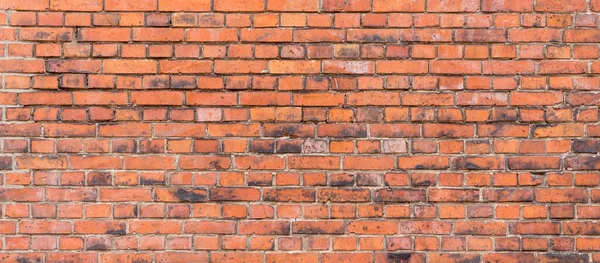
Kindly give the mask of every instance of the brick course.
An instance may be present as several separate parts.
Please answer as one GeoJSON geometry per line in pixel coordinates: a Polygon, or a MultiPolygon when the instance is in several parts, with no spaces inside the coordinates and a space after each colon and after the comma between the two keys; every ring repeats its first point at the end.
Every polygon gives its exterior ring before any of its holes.
{"type": "Polygon", "coordinates": [[[600,0],[0,0],[0,235],[0,262],[305,262],[390,262],[600,262],[600,203],[599,111],[600,99],[599,24],[600,0]]]}

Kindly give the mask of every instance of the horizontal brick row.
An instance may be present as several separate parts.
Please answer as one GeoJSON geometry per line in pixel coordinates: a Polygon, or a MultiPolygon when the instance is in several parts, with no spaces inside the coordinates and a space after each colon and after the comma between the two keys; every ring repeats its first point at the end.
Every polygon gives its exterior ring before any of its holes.
{"type": "MultiPolygon", "coordinates": [[[[474,106],[504,107],[511,106],[522,108],[544,107],[565,105],[570,106],[598,106],[600,99],[600,94],[589,92],[566,93],[554,91],[542,91],[481,92],[469,91],[441,92],[418,92],[396,91],[384,91],[335,92],[313,92],[309,94],[300,92],[272,91],[240,92],[156,91],[117,91],[113,92],[99,91],[70,91],[48,92],[44,91],[15,93],[11,92],[0,92],[0,98],[7,105],[20,105],[24,106],[37,105],[71,105],[84,106],[97,105],[120,106],[129,105],[152,106],[215,106],[233,107],[238,106],[250,107],[255,106],[270,107],[297,106],[296,110],[300,110],[304,107],[328,107],[333,108],[343,106],[362,107],[386,106],[393,110],[393,106],[403,106],[407,107],[430,106],[446,107],[446,110],[461,110],[465,107],[474,106]],[[455,105],[462,108],[450,108],[455,105]],[[162,99],[153,100],[157,96],[162,99]]],[[[551,109],[547,111],[568,111],[569,109],[551,109]]],[[[218,108],[197,110],[216,110],[220,112],[218,108]]],[[[415,110],[424,109],[420,107],[415,110]]]]}
{"type": "Polygon", "coordinates": [[[82,60],[48,60],[45,65],[43,60],[9,60],[0,60],[0,70],[4,72],[25,73],[44,73],[46,69],[48,73],[78,73],[71,78],[83,77],[82,73],[130,74],[134,75],[147,74],[207,74],[211,73],[224,74],[350,74],[397,74],[424,75],[430,73],[436,75],[530,75],[539,74],[543,75],[566,74],[600,73],[600,63],[584,61],[549,61],[535,62],[530,60],[510,61],[483,61],[455,60],[435,60],[431,61],[417,60],[358,61],[354,60],[306,60],[302,61],[292,60],[236,60],[167,60],[82,60]]]}
{"type": "MultiPolygon", "coordinates": [[[[292,218],[297,219],[291,223],[298,222],[328,224],[327,219],[333,219],[335,224],[341,224],[352,218],[362,217],[372,220],[383,218],[396,219],[400,225],[419,224],[431,224],[437,215],[447,221],[446,226],[459,221],[464,229],[464,219],[491,219],[496,213],[497,223],[505,224],[503,220],[509,220],[508,225],[514,225],[521,221],[531,224],[541,220],[564,220],[562,225],[565,232],[572,234],[592,233],[584,226],[594,224],[590,220],[599,219],[598,206],[583,204],[572,205],[568,204],[545,204],[525,205],[521,207],[517,202],[498,206],[488,203],[471,204],[467,203],[457,204],[399,204],[365,203],[353,204],[349,202],[337,202],[333,204],[304,204],[292,205],[284,202],[278,203],[222,204],[215,203],[183,204],[164,203],[158,202],[137,204],[125,204],[121,202],[113,204],[95,204],[88,200],[82,200],[88,203],[74,204],[59,202],[32,205],[20,203],[8,203],[5,223],[9,226],[16,226],[16,220],[27,218],[38,221],[55,218],[66,222],[73,219],[98,225],[104,223],[100,219],[111,217],[111,211],[115,211],[113,217],[120,220],[130,219],[175,220],[185,224],[189,218],[196,218],[195,225],[202,221],[207,225],[217,222],[225,222],[229,225],[234,225],[238,219],[256,220],[252,222],[268,219],[288,220],[292,218]],[[577,218],[584,222],[568,221],[577,218]]],[[[548,221],[544,223],[559,224],[559,222],[548,221]]],[[[483,224],[489,221],[476,221],[483,224]]],[[[204,231],[211,231],[210,227],[204,231]]]]}
{"type": "MultiPolygon", "coordinates": [[[[0,126],[0,134],[6,137],[45,137],[49,138],[72,137],[187,137],[200,138],[225,137],[251,137],[260,136],[270,138],[284,137],[305,138],[315,137],[332,138],[422,138],[473,138],[476,134],[478,138],[500,138],[504,137],[519,138],[537,138],[584,137],[586,128],[588,137],[598,137],[598,126],[593,124],[564,123],[546,124],[525,124],[489,123],[469,124],[434,123],[423,123],[353,124],[325,123],[316,125],[292,123],[267,124],[219,123],[119,123],[96,124],[48,123],[43,126],[35,123],[5,123],[0,126]]],[[[589,139],[590,147],[594,148],[594,141],[589,139]]]]}
{"type": "MultiPolygon", "coordinates": [[[[569,96],[567,103],[571,103],[577,106],[594,103],[595,93],[590,93],[597,90],[600,83],[600,78],[583,76],[502,76],[498,77],[473,75],[465,77],[447,76],[361,76],[357,77],[320,75],[298,76],[277,75],[271,76],[254,75],[250,76],[226,76],[222,77],[202,76],[184,76],[164,74],[143,76],[135,75],[60,74],[31,76],[23,75],[6,75],[6,88],[17,90],[30,89],[45,90],[93,89],[148,90],[173,89],[187,91],[197,89],[204,91],[224,91],[233,92],[247,90],[266,91],[279,90],[285,92],[314,91],[316,93],[330,90],[339,92],[356,90],[365,91],[377,91],[388,90],[392,92],[407,90],[426,93],[433,92],[438,89],[447,93],[468,90],[475,96],[493,97],[498,96],[504,98],[504,93],[521,88],[522,95],[541,95],[560,96],[561,91],[569,96]],[[574,89],[584,96],[577,100],[572,93],[574,89]],[[531,94],[527,92],[547,92],[551,93],[531,94]],[[497,92],[486,91],[492,89],[497,92]]],[[[3,92],[2,99],[7,104],[14,103],[17,94],[3,92]]],[[[321,104],[321,106],[339,106],[339,104],[321,104]]],[[[309,96],[319,97],[319,94],[305,94],[309,96]]],[[[539,102],[530,106],[540,106],[539,102]]],[[[319,104],[308,104],[305,106],[314,106],[319,104]]],[[[481,101],[491,107],[488,102],[481,101]]],[[[415,102],[412,106],[420,106],[415,102]]],[[[228,96],[236,97],[234,93],[228,96]]],[[[428,95],[435,98],[435,94],[428,95]]],[[[433,102],[426,102],[429,106],[433,102]]],[[[218,105],[216,100],[214,105],[218,105]]]]}
{"type": "MultiPolygon", "coordinates": [[[[347,260],[364,263],[375,262],[402,262],[401,260],[412,262],[428,262],[426,253],[409,252],[379,252],[375,253],[367,252],[356,252],[320,253],[314,252],[292,253],[277,252],[273,253],[243,252],[181,252],[161,251],[152,253],[103,253],[99,255],[95,253],[77,253],[65,252],[49,253],[45,258],[46,262],[60,262],[66,260],[79,260],[87,262],[148,261],[155,260],[165,262],[229,262],[233,261],[248,262],[277,262],[290,261],[314,263],[318,262],[331,263],[347,260]]],[[[567,260],[575,262],[586,262],[591,259],[596,260],[597,256],[590,256],[586,254],[551,253],[541,253],[537,254],[529,253],[487,253],[482,255],[475,253],[429,253],[429,260],[435,260],[435,262],[454,262],[454,260],[469,260],[475,262],[482,260],[491,261],[517,262],[522,260],[533,262],[554,262],[558,260],[567,260]]],[[[11,262],[19,260],[36,260],[41,261],[44,257],[43,253],[17,253],[13,254],[0,254],[11,262]]],[[[535,247],[536,239],[527,243],[535,247]]],[[[430,242],[430,240],[420,239],[423,243],[430,242]]],[[[588,242],[594,240],[584,240],[588,242]]]]}
{"type": "MultiPolygon", "coordinates": [[[[422,30],[428,28],[438,27],[442,29],[463,28],[484,29],[488,28],[503,29],[515,29],[523,26],[523,32],[546,34],[556,29],[567,28],[581,30],[568,32],[588,34],[584,37],[575,39],[593,38],[598,26],[598,21],[596,15],[592,13],[552,13],[538,12],[534,14],[516,12],[512,13],[440,14],[433,13],[421,14],[399,13],[395,12],[387,13],[368,13],[364,10],[360,13],[333,13],[327,12],[315,13],[256,13],[252,14],[238,13],[225,14],[217,13],[177,12],[173,13],[167,12],[160,13],[150,12],[146,13],[142,12],[128,13],[115,12],[89,13],[52,11],[54,12],[16,12],[12,14],[6,24],[17,27],[30,27],[37,26],[45,28],[59,27],[63,26],[72,28],[81,27],[98,26],[103,27],[140,28],[145,26],[155,28],[171,27],[176,29],[185,28],[220,28],[225,27],[233,29],[247,28],[268,29],[282,27],[287,29],[302,28],[306,32],[317,32],[322,29],[332,29],[361,28],[374,29],[378,28],[387,29],[413,28],[420,29],[425,32],[435,32],[430,29],[422,30]],[[39,13],[39,19],[35,18],[39,13]]],[[[100,28],[97,32],[123,32],[119,30],[109,31],[100,28]]],[[[9,29],[6,30],[12,34],[17,33],[9,29]]],[[[534,40],[530,36],[522,39],[534,40]]],[[[486,30],[481,30],[473,32],[486,32],[486,30]]],[[[86,32],[96,32],[91,29],[86,32]]]]}
{"type": "MultiPolygon", "coordinates": [[[[462,172],[438,172],[424,171],[404,172],[400,171],[384,172],[373,171],[352,173],[335,171],[325,172],[316,172],[312,171],[272,173],[261,171],[243,173],[242,171],[201,172],[183,171],[141,171],[36,171],[32,173],[15,171],[6,175],[6,187],[17,186],[39,185],[56,186],[80,186],[87,185],[91,187],[104,186],[158,186],[162,185],[179,188],[216,186],[223,187],[268,187],[272,186],[287,187],[297,186],[314,187],[362,187],[366,186],[379,187],[385,186],[392,187],[466,187],[499,187],[505,190],[516,190],[505,187],[545,187],[556,188],[573,186],[582,187],[589,187],[599,183],[598,172],[550,172],[546,174],[521,171],[517,172],[498,171],[494,172],[484,171],[462,172]]],[[[11,190],[17,193],[31,193],[32,191],[15,188],[11,190]]],[[[592,199],[597,200],[598,191],[592,190],[592,199]]],[[[535,189],[527,189],[521,193],[528,193],[530,197],[535,189]]],[[[586,193],[581,191],[574,189],[578,193],[586,193]]]]}
{"type": "Polygon", "coordinates": [[[486,12],[504,12],[508,11],[527,12],[551,12],[564,13],[589,10],[595,12],[600,11],[600,1],[573,0],[566,4],[553,0],[542,0],[538,1],[528,0],[510,0],[499,2],[492,0],[475,1],[469,0],[453,1],[451,5],[441,0],[417,0],[406,2],[399,0],[357,0],[342,2],[334,0],[319,1],[315,0],[304,0],[291,2],[279,0],[250,0],[246,1],[238,0],[197,0],[190,3],[182,0],[171,1],[167,0],[152,1],[116,0],[33,0],[18,2],[3,0],[0,4],[0,8],[4,9],[25,10],[93,12],[100,11],[157,11],[162,12],[185,11],[193,12],[204,11],[227,12],[257,12],[272,11],[283,12],[287,11],[294,12],[315,12],[319,11],[332,12],[414,12],[418,13],[427,12],[451,12],[464,13],[481,11],[486,12]]]}
{"type": "MultiPolygon", "coordinates": [[[[68,157],[59,155],[33,155],[29,156],[16,156],[13,164],[11,156],[0,156],[2,170],[17,169],[55,169],[59,170],[70,169],[148,170],[226,170],[232,168],[238,170],[277,170],[281,169],[300,170],[443,170],[551,170],[556,171],[565,168],[571,170],[594,170],[599,168],[598,157],[594,156],[571,156],[564,159],[557,156],[515,156],[503,158],[499,156],[473,157],[452,157],[441,155],[405,156],[353,155],[340,157],[336,156],[303,155],[275,156],[235,156],[233,159],[229,156],[212,155],[208,156],[123,156],[80,156],[72,155],[68,157]]],[[[400,153],[399,146],[387,146],[392,149],[384,153],[400,153]]]]}
{"type": "Polygon", "coordinates": [[[85,28],[81,29],[46,27],[23,27],[18,30],[14,29],[3,29],[4,41],[67,42],[74,40],[81,42],[227,42],[276,43],[337,43],[341,42],[374,43],[418,42],[437,43],[451,42],[456,43],[519,43],[542,43],[546,42],[565,43],[597,43],[600,39],[600,30],[587,28],[581,29],[548,29],[544,28],[522,29],[429,29],[315,29],[249,28],[245,29],[225,28],[161,28],[157,27],[145,28],[85,28]]]}
{"type": "Polygon", "coordinates": [[[445,222],[427,221],[401,222],[394,220],[364,220],[346,224],[339,220],[317,221],[301,221],[267,220],[214,221],[188,220],[184,222],[176,220],[130,220],[126,221],[118,220],[103,221],[91,220],[76,220],[72,223],[68,221],[58,220],[22,220],[17,224],[13,221],[1,221],[4,234],[68,234],[72,233],[81,234],[97,234],[122,235],[130,233],[139,234],[218,234],[225,235],[229,234],[252,235],[279,235],[283,236],[293,234],[320,235],[338,235],[351,234],[368,235],[379,234],[383,235],[406,234],[417,234],[501,236],[518,234],[533,235],[576,235],[594,233],[598,230],[585,230],[595,223],[592,222],[563,223],[551,222],[514,222],[508,223],[492,221],[468,221],[445,222]]]}
{"type": "Polygon", "coordinates": [[[258,64],[265,64],[267,60],[286,59],[272,63],[293,63],[302,64],[296,60],[312,59],[308,64],[334,58],[339,60],[364,59],[368,60],[385,58],[393,60],[412,59],[420,61],[430,59],[446,60],[467,59],[476,61],[494,59],[500,62],[510,59],[529,61],[548,60],[558,62],[567,59],[578,59],[582,64],[585,60],[598,59],[598,45],[590,44],[564,45],[551,44],[547,45],[531,43],[525,44],[494,44],[490,46],[484,45],[444,44],[418,44],[414,45],[373,43],[369,44],[310,44],[302,43],[277,45],[265,44],[227,43],[200,44],[196,43],[176,44],[165,43],[159,44],[148,44],[144,43],[130,44],[108,43],[70,43],[11,43],[6,46],[0,46],[0,50],[7,53],[7,59],[24,58],[52,58],[54,68],[57,63],[65,60],[89,57],[103,59],[119,57],[131,59],[149,58],[156,59],[174,58],[183,64],[185,60],[203,58],[205,63],[213,61],[222,64],[229,63],[220,59],[226,58],[240,60],[236,63],[242,63],[253,64],[246,59],[254,58],[260,60],[258,64]],[[60,56],[66,59],[59,60],[60,56]]]}
{"type": "MultiPolygon", "coordinates": [[[[434,189],[384,188],[371,190],[362,188],[317,188],[318,182],[313,189],[291,188],[263,188],[261,192],[257,187],[216,187],[208,189],[203,187],[187,188],[140,188],[136,189],[124,188],[79,188],[69,189],[48,187],[45,198],[41,190],[22,188],[2,188],[0,200],[9,201],[32,202],[38,201],[61,202],[77,201],[82,202],[186,202],[226,202],[230,201],[249,202],[262,201],[266,202],[337,203],[418,203],[423,202],[448,203],[529,202],[535,201],[541,203],[578,203],[597,202],[600,197],[600,192],[596,188],[590,192],[582,188],[566,188],[534,189],[525,187],[536,184],[525,181],[532,177],[522,176],[522,189],[487,188],[483,189],[473,188],[444,188],[434,189]]],[[[88,173],[90,180],[86,183],[91,186],[111,186],[111,177],[109,173],[88,173]]],[[[382,177],[363,173],[358,179],[357,186],[381,186],[382,177]]],[[[344,181],[352,177],[344,174],[332,174],[331,186],[341,186],[352,185],[353,181],[344,181]]],[[[407,174],[386,174],[385,182],[392,182],[392,185],[403,184],[402,180],[406,180],[407,174]]],[[[466,179],[471,186],[481,186],[486,179],[485,174],[473,174],[466,179]]],[[[421,177],[416,187],[434,185],[435,178],[428,180],[425,173],[421,177]]],[[[121,181],[137,177],[131,173],[117,173],[115,180],[121,181]]],[[[145,185],[160,184],[160,178],[155,179],[143,177],[145,185]]],[[[496,181],[505,180],[509,182],[511,173],[493,177],[496,181]]],[[[172,179],[185,180],[186,173],[180,173],[171,175],[172,179]]],[[[210,174],[198,174],[198,181],[203,180],[210,181],[210,174]]],[[[456,174],[446,174],[445,180],[452,180],[452,176],[457,177],[456,174]]],[[[53,174],[46,174],[47,178],[40,178],[51,182],[53,174]]],[[[70,173],[76,181],[77,173],[70,173]]],[[[503,186],[500,182],[495,186],[503,186]]]]}
{"type": "Polygon", "coordinates": [[[598,141],[592,140],[576,140],[572,142],[566,139],[557,139],[553,141],[533,140],[469,140],[465,142],[458,140],[442,140],[438,142],[431,140],[414,140],[392,139],[378,140],[374,139],[360,140],[331,140],[290,138],[253,140],[245,138],[217,139],[205,139],[201,138],[189,139],[184,138],[162,139],[142,139],[138,140],[125,138],[111,139],[51,139],[35,138],[29,139],[14,138],[3,140],[4,145],[3,149],[4,153],[29,153],[38,154],[69,153],[98,154],[109,153],[126,155],[131,154],[231,154],[241,155],[245,153],[264,154],[289,154],[298,153],[319,155],[328,153],[333,155],[352,154],[443,154],[447,155],[470,154],[500,154],[509,155],[518,154],[526,156],[544,154],[550,155],[569,154],[598,154],[598,141]]]}

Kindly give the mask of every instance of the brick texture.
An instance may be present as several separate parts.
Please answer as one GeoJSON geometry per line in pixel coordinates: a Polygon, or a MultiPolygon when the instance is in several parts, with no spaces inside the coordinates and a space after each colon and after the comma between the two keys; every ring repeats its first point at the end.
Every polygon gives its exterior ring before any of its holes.
{"type": "Polygon", "coordinates": [[[599,141],[600,69],[600,0],[0,0],[0,262],[96,262],[260,262],[311,263],[354,262],[401,263],[438,262],[600,262],[600,172],[599,141]]]}

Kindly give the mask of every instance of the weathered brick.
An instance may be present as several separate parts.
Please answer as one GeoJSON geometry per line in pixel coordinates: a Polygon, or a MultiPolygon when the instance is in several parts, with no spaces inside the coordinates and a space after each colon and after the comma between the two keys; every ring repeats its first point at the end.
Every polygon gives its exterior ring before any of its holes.
{"type": "Polygon", "coordinates": [[[600,152],[598,53],[600,0],[161,0],[0,0],[0,84],[0,158],[1,244],[0,262],[324,262],[600,262],[598,219],[600,152]]]}

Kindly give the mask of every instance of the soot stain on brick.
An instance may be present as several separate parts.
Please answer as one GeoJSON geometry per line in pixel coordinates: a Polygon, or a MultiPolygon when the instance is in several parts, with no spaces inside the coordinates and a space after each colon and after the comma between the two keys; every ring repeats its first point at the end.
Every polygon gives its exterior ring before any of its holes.
{"type": "Polygon", "coordinates": [[[409,263],[411,259],[413,254],[409,253],[388,253],[386,257],[387,261],[387,263],[409,263]]]}
{"type": "Polygon", "coordinates": [[[160,78],[152,78],[152,80],[150,82],[150,87],[157,88],[168,88],[169,84],[169,80],[167,78],[167,80],[160,78]]]}
{"type": "Polygon", "coordinates": [[[78,78],[70,78],[66,80],[66,83],[70,86],[79,86],[80,82],[80,79],[78,78]]]}
{"type": "Polygon", "coordinates": [[[158,180],[151,178],[143,178],[143,176],[140,180],[140,184],[143,185],[160,185],[164,184],[164,180],[158,180]]]}
{"type": "Polygon", "coordinates": [[[38,39],[44,39],[48,38],[51,34],[47,32],[38,32],[35,34],[35,38],[38,39]]]}
{"type": "Polygon", "coordinates": [[[511,112],[507,111],[498,111],[498,115],[496,116],[497,120],[503,121],[507,121],[516,120],[516,115],[511,114],[511,112]]]}
{"type": "Polygon", "coordinates": [[[497,136],[502,135],[506,126],[504,125],[506,124],[495,124],[493,125],[494,129],[491,133],[492,136],[497,136]]]}
{"type": "Polygon", "coordinates": [[[584,160],[583,162],[584,166],[589,168],[590,167],[594,168],[599,167],[600,167],[600,156],[597,156],[593,157],[586,157],[582,159],[584,160]]]}
{"type": "Polygon", "coordinates": [[[435,184],[434,182],[428,179],[420,181],[414,183],[415,186],[430,186],[435,184]]]}
{"type": "Polygon", "coordinates": [[[69,33],[68,32],[64,32],[59,35],[59,39],[64,41],[69,40],[70,40],[71,37],[69,33]]]}
{"type": "Polygon", "coordinates": [[[336,229],[333,231],[329,231],[323,228],[316,226],[308,225],[310,226],[305,226],[301,229],[298,229],[297,233],[300,234],[320,234],[318,235],[327,234],[343,234],[343,228],[337,229],[336,229]]]}
{"type": "Polygon", "coordinates": [[[260,41],[267,40],[272,36],[277,34],[273,32],[265,32],[265,33],[258,37],[257,36],[257,41],[260,41]]]}
{"type": "Polygon", "coordinates": [[[597,142],[593,141],[579,140],[577,140],[573,142],[573,151],[577,153],[597,153],[598,151],[598,147],[597,142]]]}
{"type": "Polygon", "coordinates": [[[6,158],[0,157],[0,170],[3,170],[10,169],[12,164],[11,162],[12,162],[10,157],[6,158]]]}
{"type": "Polygon", "coordinates": [[[91,176],[91,180],[89,181],[88,185],[92,186],[105,185],[109,185],[111,184],[111,180],[110,179],[111,175],[110,173],[106,173],[102,172],[100,173],[96,173],[91,176]]]}
{"type": "Polygon", "coordinates": [[[332,178],[330,177],[329,182],[330,186],[352,186],[354,185],[355,175],[353,174],[340,174],[332,178]]]}
{"type": "MultiPolygon", "coordinates": [[[[215,16],[210,16],[206,15],[204,16],[200,16],[198,20],[199,24],[205,25],[218,26],[219,26],[221,22],[216,19],[215,20],[215,16]]],[[[191,21],[194,22],[196,21],[191,21]]]]}
{"type": "Polygon", "coordinates": [[[366,129],[363,127],[352,127],[348,128],[344,128],[340,130],[339,134],[340,135],[335,137],[366,137],[366,129]]]}
{"type": "Polygon", "coordinates": [[[179,187],[174,194],[174,198],[175,197],[182,202],[200,202],[205,200],[206,199],[206,195],[194,192],[194,189],[190,189],[188,190],[180,188],[179,187]]]}
{"type": "Polygon", "coordinates": [[[95,244],[90,245],[92,246],[87,247],[87,250],[107,250],[109,249],[107,245],[103,243],[97,243],[95,244]]]}
{"type": "Polygon", "coordinates": [[[531,130],[532,130],[532,133],[536,133],[534,132],[539,128],[543,128],[554,127],[558,124],[553,124],[546,123],[542,124],[534,124],[531,130]]]}
{"type": "Polygon", "coordinates": [[[322,75],[319,75],[311,77],[311,79],[317,82],[323,82],[328,79],[328,78],[322,75]]]}
{"type": "Polygon", "coordinates": [[[251,143],[250,150],[251,152],[260,153],[272,153],[274,152],[273,143],[253,143],[252,145],[251,143]]]}
{"type": "MultiPolygon", "coordinates": [[[[471,258],[465,258],[461,255],[457,254],[449,254],[449,257],[452,258],[454,263],[477,263],[481,262],[479,255],[475,255],[471,258]]],[[[471,256],[470,254],[469,256],[471,256]]]]}
{"type": "Polygon", "coordinates": [[[395,40],[393,36],[381,36],[377,34],[367,34],[369,35],[364,35],[360,37],[361,42],[362,41],[371,42],[388,42],[393,41],[395,40]]]}
{"type": "Polygon", "coordinates": [[[288,235],[291,233],[290,228],[290,223],[285,223],[281,224],[278,224],[268,231],[266,231],[267,234],[272,235],[288,235]]]}
{"type": "Polygon", "coordinates": [[[106,232],[106,234],[113,235],[124,235],[126,234],[126,230],[124,229],[111,229],[106,232]]]}
{"type": "Polygon", "coordinates": [[[483,232],[485,232],[485,226],[483,225],[472,225],[471,227],[462,231],[460,231],[461,235],[478,235],[483,232]]]}
{"type": "Polygon", "coordinates": [[[556,260],[560,260],[557,262],[562,262],[581,263],[588,262],[590,257],[586,254],[568,254],[552,253],[548,253],[550,254],[545,254],[546,257],[556,260]]]}
{"type": "Polygon", "coordinates": [[[29,258],[22,257],[18,257],[16,260],[16,262],[21,263],[38,263],[42,262],[42,259],[38,257],[34,258],[33,260],[29,258]]]}
{"type": "Polygon", "coordinates": [[[164,149],[162,144],[156,144],[152,142],[154,141],[145,140],[147,141],[141,141],[140,144],[140,151],[146,153],[162,153],[164,149]]]}
{"type": "Polygon", "coordinates": [[[359,174],[357,179],[359,184],[359,185],[366,186],[375,186],[380,185],[380,177],[377,177],[377,175],[373,176],[372,176],[368,174],[359,174]]]}
{"type": "Polygon", "coordinates": [[[301,145],[296,143],[286,142],[280,142],[278,143],[277,152],[280,153],[300,153],[301,151],[301,145]]]}
{"type": "Polygon", "coordinates": [[[314,198],[314,193],[310,191],[303,191],[301,195],[304,198],[314,198]]]}
{"type": "Polygon", "coordinates": [[[248,186],[267,186],[271,185],[271,181],[269,180],[270,181],[253,180],[252,181],[248,180],[248,186]]]}
{"type": "Polygon", "coordinates": [[[195,84],[191,81],[185,80],[176,80],[172,81],[172,88],[175,89],[186,89],[189,87],[194,85],[195,84]]]}
{"type": "Polygon", "coordinates": [[[519,189],[504,189],[506,190],[502,190],[498,191],[498,201],[503,201],[507,200],[516,199],[524,201],[533,201],[533,192],[524,192],[519,189]],[[514,197],[516,196],[517,198],[514,197]]]}
{"type": "Polygon", "coordinates": [[[481,167],[473,163],[469,162],[468,161],[465,165],[466,168],[469,169],[477,170],[482,169],[481,167]]]}
{"type": "Polygon", "coordinates": [[[582,231],[582,227],[583,229],[584,227],[589,229],[588,226],[583,225],[585,226],[573,225],[569,224],[565,226],[571,233],[571,234],[582,235],[596,235],[600,234],[600,229],[592,228],[591,229],[591,230],[586,231],[582,231]]]}
{"type": "Polygon", "coordinates": [[[446,130],[442,130],[439,134],[440,137],[455,137],[455,133],[454,131],[446,130]]]}
{"type": "MultiPolygon", "coordinates": [[[[535,170],[546,169],[541,164],[536,162],[537,161],[528,161],[525,159],[524,159],[519,162],[512,165],[511,169],[520,169],[535,170]]],[[[511,164],[509,161],[509,165],[511,164]]]]}
{"type": "Polygon", "coordinates": [[[270,134],[274,137],[292,137],[290,138],[299,137],[297,133],[300,133],[300,128],[296,125],[283,125],[285,126],[280,126],[270,134]]]}
{"type": "MultiPolygon", "coordinates": [[[[32,261],[27,258],[20,257],[15,260],[19,263],[33,263],[32,261]]],[[[40,262],[38,261],[36,260],[36,262],[40,262]]]]}
{"type": "Polygon", "coordinates": [[[359,54],[357,49],[347,48],[349,47],[344,47],[339,50],[339,54],[338,55],[342,57],[357,57],[359,54]]]}
{"type": "Polygon", "coordinates": [[[197,21],[195,21],[195,16],[187,15],[180,15],[179,17],[178,15],[178,20],[181,22],[188,24],[193,24],[197,21]]]}
{"type": "Polygon", "coordinates": [[[340,187],[347,186],[353,186],[354,184],[353,178],[349,180],[340,180],[330,181],[330,186],[336,186],[340,187]]]}
{"type": "Polygon", "coordinates": [[[219,159],[216,160],[208,162],[210,166],[217,170],[224,170],[229,168],[230,167],[230,163],[225,163],[225,164],[219,159]]]}
{"type": "Polygon", "coordinates": [[[457,158],[454,165],[456,169],[478,170],[487,169],[487,167],[482,167],[471,160],[472,159],[466,158],[457,158]]]}
{"type": "Polygon", "coordinates": [[[120,144],[122,145],[117,146],[114,151],[118,153],[124,153],[131,152],[131,151],[127,145],[125,144],[120,144]]]}

